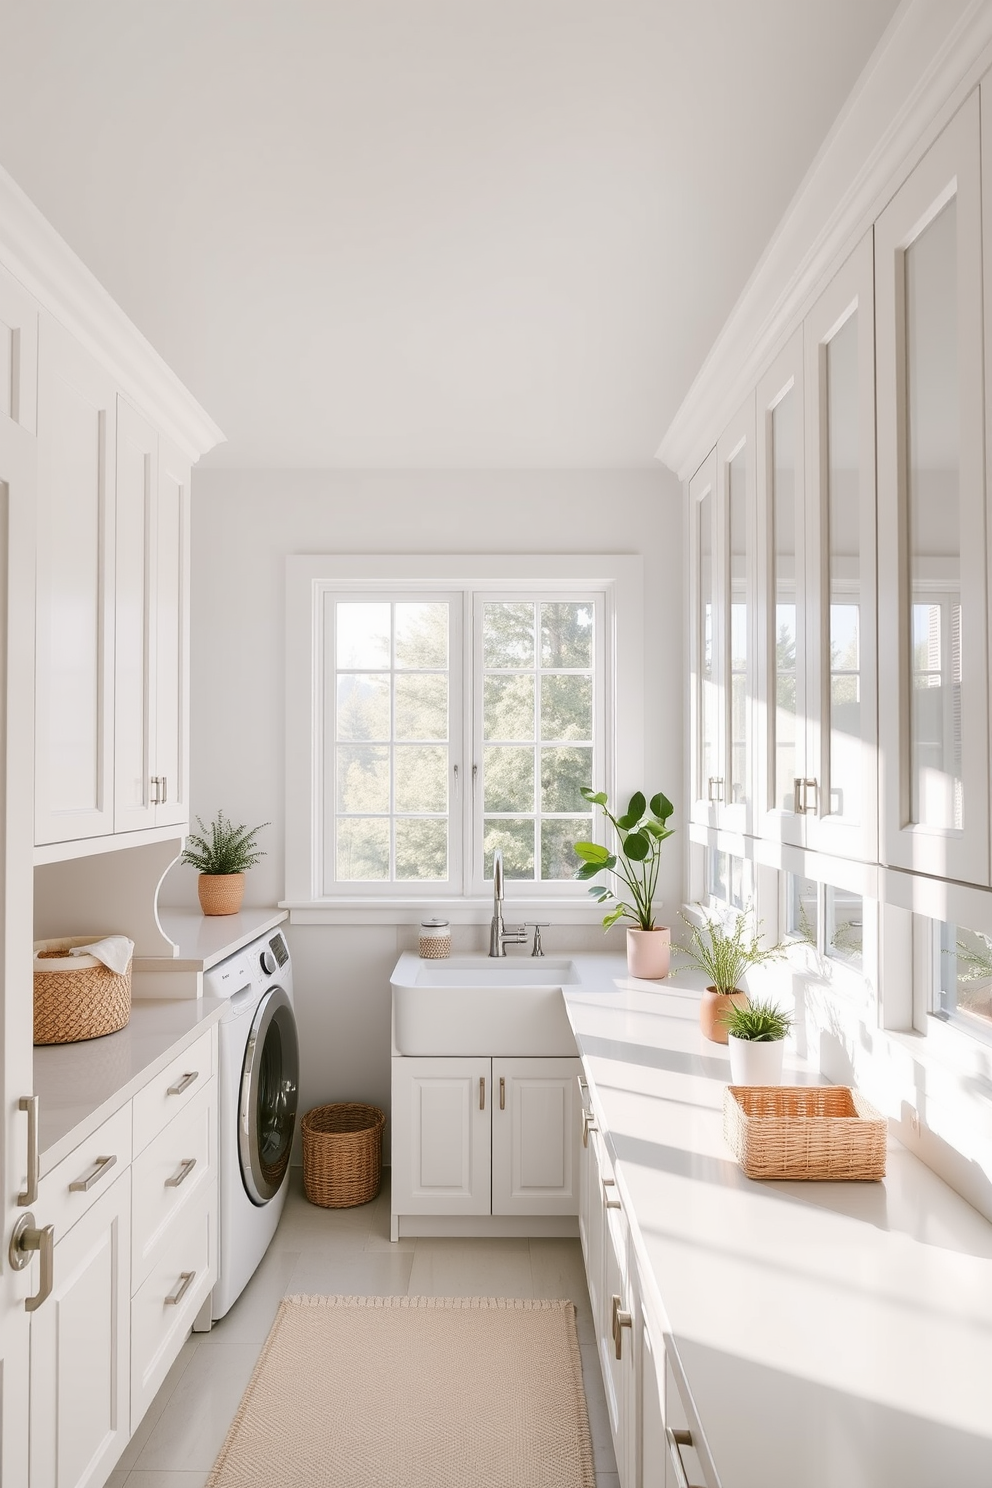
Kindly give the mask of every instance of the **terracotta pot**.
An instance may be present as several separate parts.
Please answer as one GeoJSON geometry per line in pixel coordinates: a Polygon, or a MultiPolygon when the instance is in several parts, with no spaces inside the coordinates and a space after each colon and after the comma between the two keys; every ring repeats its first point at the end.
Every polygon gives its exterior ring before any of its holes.
{"type": "Polygon", "coordinates": [[[670,961],[670,943],[671,933],[669,927],[657,927],[651,930],[627,928],[627,962],[629,974],[633,977],[652,980],[662,979],[668,976],[670,961]]]}
{"type": "Polygon", "coordinates": [[[234,914],[239,911],[244,897],[245,876],[242,872],[237,874],[219,875],[201,874],[198,878],[198,895],[202,913],[207,916],[217,916],[234,914]]]}
{"type": "Polygon", "coordinates": [[[776,1086],[782,1083],[784,1040],[766,1041],[743,1040],[730,1034],[728,1040],[730,1055],[731,1081],[734,1085],[747,1086],[776,1086]]]}
{"type": "Polygon", "coordinates": [[[728,1044],[728,1032],[725,1021],[732,1005],[746,1006],[748,1002],[747,994],[740,989],[728,994],[720,994],[714,986],[708,986],[703,993],[700,1008],[700,1025],[703,1035],[712,1042],[728,1044]]]}

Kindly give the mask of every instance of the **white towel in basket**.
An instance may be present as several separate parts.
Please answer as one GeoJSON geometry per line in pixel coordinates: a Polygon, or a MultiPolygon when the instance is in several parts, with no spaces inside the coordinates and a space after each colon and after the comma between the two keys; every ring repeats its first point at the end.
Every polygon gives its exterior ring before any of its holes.
{"type": "Polygon", "coordinates": [[[72,947],[70,954],[76,956],[89,955],[100,961],[111,970],[120,975],[125,974],[134,950],[134,942],[124,935],[112,935],[92,944],[72,947]]]}

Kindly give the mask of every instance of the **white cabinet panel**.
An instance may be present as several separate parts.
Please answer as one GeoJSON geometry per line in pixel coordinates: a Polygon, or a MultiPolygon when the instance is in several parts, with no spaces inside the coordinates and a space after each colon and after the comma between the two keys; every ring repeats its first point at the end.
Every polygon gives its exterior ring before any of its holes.
{"type": "Polygon", "coordinates": [[[576,1079],[581,1067],[577,1059],[497,1058],[493,1060],[492,1207],[493,1214],[577,1214],[578,1204],[578,1166],[576,1104],[576,1079]]]}
{"type": "Polygon", "coordinates": [[[720,724],[723,681],[723,647],[720,643],[723,607],[722,586],[718,583],[720,535],[717,519],[717,462],[715,449],[689,482],[689,529],[691,586],[690,603],[690,820],[705,826],[717,826],[725,781],[724,732],[720,724]]]}
{"type": "Polygon", "coordinates": [[[34,434],[36,427],[38,309],[36,304],[10,276],[0,270],[0,417],[18,425],[29,433],[34,434]]]}
{"type": "Polygon", "coordinates": [[[491,1213],[491,1158],[490,1151],[491,1061],[484,1058],[402,1058],[393,1060],[393,1213],[478,1215],[491,1213]]]}
{"type": "Polygon", "coordinates": [[[154,774],[157,778],[155,819],[158,826],[183,824],[189,821],[189,673],[190,463],[164,439],[160,439],[155,531],[154,672],[154,774]]]}
{"type": "Polygon", "coordinates": [[[31,1319],[31,1457],[30,1488],[93,1488],[103,1484],[129,1437],[129,1372],[128,1363],[130,1175],[126,1172],[55,1246],[53,1292],[31,1319]]]}
{"type": "Polygon", "coordinates": [[[155,807],[151,779],[153,768],[153,631],[154,581],[152,567],[154,559],[153,529],[157,488],[158,437],[153,427],[122,398],[118,404],[117,447],[115,734],[115,831],[128,831],[155,825],[155,807]]]}
{"type": "Polygon", "coordinates": [[[195,1204],[201,1192],[216,1187],[216,1121],[217,1099],[215,1081],[209,1081],[190,1104],[174,1118],[134,1160],[132,1178],[134,1201],[134,1220],[132,1228],[132,1286],[137,1289],[149,1273],[168,1227],[176,1222],[180,1211],[195,1204]]]}
{"type": "Polygon", "coordinates": [[[957,113],[881,215],[875,227],[879,568],[879,652],[887,661],[879,673],[882,862],[970,883],[989,883],[987,664],[987,589],[984,493],[982,295],[979,102],[976,92],[957,113]]]}
{"type": "Polygon", "coordinates": [[[36,726],[36,842],[41,844],[109,834],[113,828],[114,486],[115,482],[116,392],[112,379],[48,316],[42,318],[39,356],[38,503],[36,726]]]}

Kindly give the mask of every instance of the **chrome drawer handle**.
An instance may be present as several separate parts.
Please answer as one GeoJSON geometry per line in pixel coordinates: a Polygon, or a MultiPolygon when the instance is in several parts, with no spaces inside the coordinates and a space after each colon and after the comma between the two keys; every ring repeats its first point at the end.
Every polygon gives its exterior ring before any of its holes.
{"type": "Polygon", "coordinates": [[[621,1297],[617,1294],[612,1294],[612,1323],[611,1327],[615,1350],[615,1356],[617,1360],[622,1360],[622,1329],[626,1327],[632,1329],[632,1314],[628,1311],[621,1308],[621,1297]]]}
{"type": "Polygon", "coordinates": [[[72,1181],[69,1185],[69,1192],[86,1192],[94,1185],[103,1174],[116,1164],[117,1158],[115,1154],[103,1157],[97,1157],[94,1161],[92,1169],[82,1177],[72,1181]]]}
{"type": "Polygon", "coordinates": [[[196,1271],[185,1271],[180,1273],[180,1280],[175,1290],[164,1298],[165,1305],[178,1305],[189,1288],[196,1274],[196,1271]]]}
{"type": "Polygon", "coordinates": [[[678,1488],[692,1488],[689,1482],[682,1459],[680,1450],[682,1446],[692,1446],[692,1436],[690,1431],[683,1429],[675,1429],[668,1427],[665,1434],[669,1444],[671,1458],[678,1488]]]}
{"type": "Polygon", "coordinates": [[[177,1095],[183,1093],[198,1077],[199,1071],[192,1071],[184,1074],[179,1081],[168,1088],[167,1095],[177,1095]]]}
{"type": "Polygon", "coordinates": [[[594,1113],[583,1107],[582,1112],[582,1142],[584,1147],[588,1148],[589,1138],[589,1132],[600,1130],[595,1124],[594,1113]]]}
{"type": "Polygon", "coordinates": [[[615,1180],[611,1179],[603,1179],[603,1190],[604,1206],[608,1209],[621,1209],[622,1205],[619,1198],[610,1198],[606,1191],[609,1187],[615,1187],[615,1180]]]}
{"type": "Polygon", "coordinates": [[[195,1157],[182,1161],[178,1172],[173,1176],[166,1180],[165,1187],[178,1188],[186,1179],[195,1167],[197,1161],[195,1157]]]}
{"type": "Polygon", "coordinates": [[[41,1229],[34,1228],[34,1216],[29,1213],[21,1216],[12,1233],[8,1253],[11,1266],[16,1270],[23,1270],[29,1263],[33,1251],[40,1253],[41,1273],[38,1293],[25,1299],[25,1308],[29,1313],[37,1310],[52,1292],[54,1277],[54,1225],[48,1225],[41,1229]]]}
{"type": "Polygon", "coordinates": [[[27,1148],[27,1174],[26,1189],[17,1195],[17,1204],[23,1208],[37,1201],[40,1172],[40,1151],[38,1138],[39,1122],[39,1095],[20,1097],[17,1107],[28,1115],[27,1148]]]}

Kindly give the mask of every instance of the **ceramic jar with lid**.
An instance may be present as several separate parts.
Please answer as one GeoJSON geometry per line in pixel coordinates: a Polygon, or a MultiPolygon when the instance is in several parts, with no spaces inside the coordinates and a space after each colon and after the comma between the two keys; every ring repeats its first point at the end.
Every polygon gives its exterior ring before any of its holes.
{"type": "Polygon", "coordinates": [[[435,918],[421,922],[419,934],[419,956],[424,959],[444,959],[451,955],[451,936],[450,925],[448,921],[435,918]]]}

